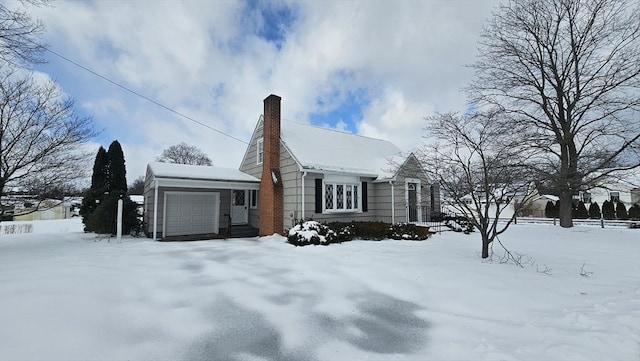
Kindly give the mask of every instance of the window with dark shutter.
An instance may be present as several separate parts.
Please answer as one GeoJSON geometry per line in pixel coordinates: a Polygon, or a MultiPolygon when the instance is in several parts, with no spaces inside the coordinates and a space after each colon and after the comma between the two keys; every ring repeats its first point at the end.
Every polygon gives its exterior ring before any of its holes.
{"type": "Polygon", "coordinates": [[[322,213],[323,191],[323,188],[322,179],[315,179],[315,213],[320,214],[322,213]]]}
{"type": "Polygon", "coordinates": [[[367,182],[362,182],[362,210],[363,212],[367,212],[368,210],[368,195],[367,182]]]}

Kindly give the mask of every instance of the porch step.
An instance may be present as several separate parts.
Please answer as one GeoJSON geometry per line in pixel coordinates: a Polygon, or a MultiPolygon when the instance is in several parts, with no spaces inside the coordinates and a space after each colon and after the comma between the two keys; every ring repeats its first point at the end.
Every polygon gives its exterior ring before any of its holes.
{"type": "Polygon", "coordinates": [[[231,232],[230,238],[244,238],[257,237],[258,235],[258,229],[255,228],[249,225],[235,225],[231,227],[231,232]]]}

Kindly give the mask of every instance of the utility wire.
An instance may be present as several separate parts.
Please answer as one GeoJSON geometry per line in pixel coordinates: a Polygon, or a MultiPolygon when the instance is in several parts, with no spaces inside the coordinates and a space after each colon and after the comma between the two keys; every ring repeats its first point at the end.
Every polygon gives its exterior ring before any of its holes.
{"type": "Polygon", "coordinates": [[[95,71],[84,66],[54,51],[47,47],[44,47],[46,51],[78,67],[110,83],[145,100],[179,116],[216,132],[246,145],[249,145],[249,143],[241,139],[222,131],[212,127],[193,118],[171,108],[159,102],[125,86],[100,74],[95,71]]]}

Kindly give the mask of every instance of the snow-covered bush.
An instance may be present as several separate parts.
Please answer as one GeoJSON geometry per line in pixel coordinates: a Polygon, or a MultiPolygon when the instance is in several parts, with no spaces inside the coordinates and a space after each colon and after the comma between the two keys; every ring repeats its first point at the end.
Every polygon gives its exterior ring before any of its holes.
{"type": "Polygon", "coordinates": [[[468,219],[464,217],[445,217],[445,226],[452,230],[456,232],[464,232],[466,235],[474,231],[474,227],[472,223],[468,219]]]}
{"type": "Polygon", "coordinates": [[[288,243],[298,246],[313,245],[327,245],[331,243],[335,243],[338,241],[338,237],[336,233],[328,227],[316,221],[305,221],[298,224],[289,230],[287,239],[288,243]]]}
{"type": "Polygon", "coordinates": [[[428,227],[424,227],[409,223],[397,223],[390,226],[389,233],[389,238],[397,240],[424,240],[428,238],[433,234],[430,232],[428,227]]]}

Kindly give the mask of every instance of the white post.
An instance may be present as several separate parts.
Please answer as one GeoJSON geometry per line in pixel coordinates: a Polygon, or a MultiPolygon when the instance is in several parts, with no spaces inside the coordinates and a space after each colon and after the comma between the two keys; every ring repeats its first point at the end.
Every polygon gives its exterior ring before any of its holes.
{"type": "Polygon", "coordinates": [[[123,204],[123,200],[119,198],[118,202],[117,215],[117,242],[121,242],[122,230],[122,222],[123,204]]]}

